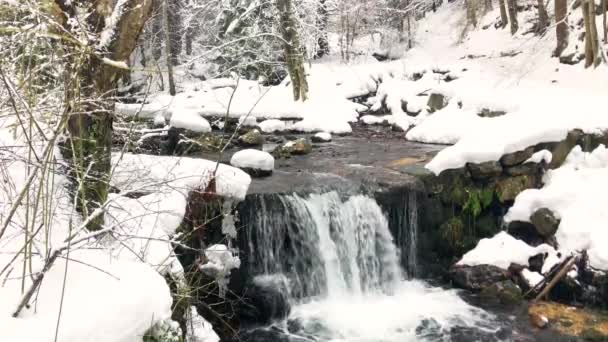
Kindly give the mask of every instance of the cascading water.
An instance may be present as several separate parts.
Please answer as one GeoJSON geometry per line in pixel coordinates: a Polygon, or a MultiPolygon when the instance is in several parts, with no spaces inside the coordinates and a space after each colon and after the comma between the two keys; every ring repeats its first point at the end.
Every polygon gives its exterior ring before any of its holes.
{"type": "Polygon", "coordinates": [[[249,275],[283,274],[289,279],[292,297],[295,304],[290,321],[297,322],[298,329],[291,332],[331,341],[415,341],[427,339],[424,330],[419,328],[422,321],[432,321],[435,328],[441,330],[453,325],[477,325],[488,318],[487,314],[466,304],[453,291],[430,287],[422,282],[414,280],[406,281],[407,275],[400,267],[400,252],[406,255],[407,269],[416,269],[416,217],[415,196],[407,198],[402,225],[407,235],[398,239],[400,250],[395,246],[385,214],[374,199],[363,195],[356,195],[345,198],[334,192],[304,196],[294,195],[261,195],[244,215],[249,227],[245,231],[249,275]]]}

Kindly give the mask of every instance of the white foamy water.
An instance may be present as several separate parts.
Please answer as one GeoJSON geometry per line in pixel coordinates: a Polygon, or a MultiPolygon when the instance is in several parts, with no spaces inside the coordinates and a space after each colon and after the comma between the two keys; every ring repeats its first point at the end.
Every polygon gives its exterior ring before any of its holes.
{"type": "Polygon", "coordinates": [[[427,340],[423,335],[436,333],[431,340],[442,340],[441,335],[454,326],[473,326],[484,329],[493,317],[487,313],[464,302],[454,291],[429,286],[421,281],[414,280],[401,282],[392,295],[381,293],[369,293],[362,295],[353,295],[345,293],[341,296],[330,297],[295,306],[290,318],[299,320],[305,332],[313,335],[317,335],[328,341],[352,341],[363,342],[398,341],[402,342],[427,340]],[[416,329],[426,319],[434,319],[434,331],[420,330],[418,335],[416,329]]]}

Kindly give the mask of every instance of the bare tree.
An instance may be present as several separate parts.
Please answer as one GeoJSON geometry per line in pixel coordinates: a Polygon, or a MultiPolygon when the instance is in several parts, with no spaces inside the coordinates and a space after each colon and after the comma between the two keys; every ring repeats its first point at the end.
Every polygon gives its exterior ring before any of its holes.
{"type": "Polygon", "coordinates": [[[548,25],[549,25],[549,21],[547,11],[544,4],[544,0],[537,0],[538,16],[538,23],[537,32],[541,34],[545,32],[548,25]]]}
{"type": "MultiPolygon", "coordinates": [[[[66,81],[66,97],[68,121],[68,139],[64,153],[71,161],[77,208],[85,217],[89,216],[106,201],[109,190],[109,180],[111,168],[111,153],[113,110],[112,96],[116,87],[119,74],[126,66],[126,62],[136,46],[138,38],[149,13],[151,0],[128,0],[115,3],[110,0],[93,0],[77,2],[65,0],[54,0],[59,10],[56,19],[64,32],[68,32],[73,37],[88,37],[89,46],[96,46],[96,51],[90,51],[86,46],[82,46],[75,39],[66,39],[61,41],[62,48],[67,52],[65,65],[66,81]],[[82,21],[77,15],[82,10],[88,11],[87,20],[80,25],[70,24],[82,21]]],[[[103,215],[97,215],[86,227],[91,230],[100,230],[103,224],[103,215]]]]}
{"type": "Polygon", "coordinates": [[[563,51],[567,48],[568,44],[569,30],[567,16],[568,11],[567,0],[555,0],[554,4],[555,8],[556,27],[557,45],[553,55],[559,57],[563,51]]]}
{"type": "Polygon", "coordinates": [[[499,6],[501,18],[501,27],[504,28],[508,23],[508,19],[506,7],[505,0],[499,0],[499,6]]]}
{"type": "Polygon", "coordinates": [[[293,9],[293,5],[291,0],[276,0],[276,4],[280,14],[281,32],[284,42],[284,52],[294,94],[294,100],[300,100],[304,101],[307,99],[308,85],[306,78],[304,64],[304,57],[297,31],[297,24],[293,9]]]}
{"type": "Polygon", "coordinates": [[[597,28],[595,18],[595,2],[592,0],[583,0],[581,6],[584,21],[585,31],[585,67],[596,66],[600,63],[599,45],[597,28]]]}
{"type": "Polygon", "coordinates": [[[518,24],[517,15],[517,0],[507,0],[507,5],[509,16],[510,22],[511,34],[515,34],[519,28],[518,24]]]}

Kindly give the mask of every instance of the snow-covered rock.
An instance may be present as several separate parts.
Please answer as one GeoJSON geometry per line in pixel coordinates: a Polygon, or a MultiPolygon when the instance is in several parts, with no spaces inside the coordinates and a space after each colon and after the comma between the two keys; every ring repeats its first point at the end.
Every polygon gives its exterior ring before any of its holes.
{"type": "Polygon", "coordinates": [[[384,120],[382,117],[370,115],[363,115],[359,120],[363,123],[367,125],[376,125],[381,124],[385,121],[384,120]]]}
{"type": "Polygon", "coordinates": [[[254,149],[246,149],[237,152],[233,155],[230,162],[232,166],[238,167],[253,176],[259,177],[271,175],[273,171],[275,162],[272,155],[266,152],[254,149]]]}
{"type": "Polygon", "coordinates": [[[330,142],[332,139],[332,137],[330,133],[326,132],[321,132],[317,133],[311,137],[312,142],[318,142],[316,143],[325,142],[330,142]]]}
{"type": "Polygon", "coordinates": [[[485,238],[480,240],[475,248],[465,254],[457,264],[473,266],[487,264],[496,266],[506,270],[511,263],[527,266],[529,257],[546,252],[553,253],[556,251],[551,246],[544,244],[534,247],[530,246],[523,241],[516,239],[505,232],[501,232],[491,238],[485,238]]]}
{"type": "Polygon", "coordinates": [[[288,127],[286,122],[281,120],[273,119],[269,119],[271,120],[266,120],[258,124],[258,127],[265,133],[270,133],[280,131],[278,132],[287,130],[288,127]]]}

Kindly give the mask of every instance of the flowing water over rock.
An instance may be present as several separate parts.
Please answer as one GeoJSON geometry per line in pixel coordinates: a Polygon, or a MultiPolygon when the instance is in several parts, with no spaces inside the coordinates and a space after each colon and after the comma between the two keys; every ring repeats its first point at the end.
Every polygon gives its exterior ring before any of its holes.
{"type": "Polygon", "coordinates": [[[306,195],[263,195],[256,199],[256,204],[240,215],[247,220],[246,239],[248,274],[253,275],[283,274],[288,278],[293,307],[289,320],[281,323],[294,336],[303,336],[313,340],[328,341],[432,341],[452,340],[446,336],[456,329],[469,328],[492,335],[498,330],[493,323],[493,316],[464,302],[454,291],[430,286],[420,280],[408,280],[408,271],[416,272],[416,252],[417,212],[415,195],[408,197],[399,212],[405,213],[400,221],[404,228],[399,230],[404,236],[397,236],[398,246],[394,243],[385,214],[373,198],[363,195],[342,196],[333,190],[327,193],[306,195]]]}

